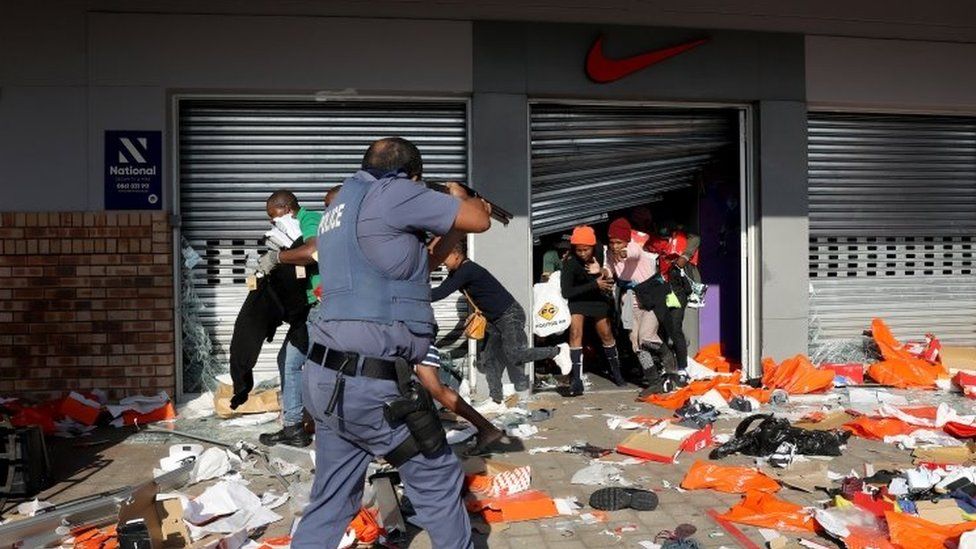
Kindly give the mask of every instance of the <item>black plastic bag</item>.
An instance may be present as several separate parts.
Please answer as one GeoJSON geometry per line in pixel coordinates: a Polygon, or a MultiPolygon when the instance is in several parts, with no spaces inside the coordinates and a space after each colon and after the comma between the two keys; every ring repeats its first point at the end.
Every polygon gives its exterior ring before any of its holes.
{"type": "Polygon", "coordinates": [[[771,455],[785,442],[793,444],[796,448],[796,454],[803,455],[841,456],[840,447],[845,444],[851,432],[841,431],[813,431],[800,429],[792,426],[787,419],[776,418],[770,414],[757,414],[745,418],[739,425],[730,441],[714,449],[710,454],[710,459],[720,459],[733,454],[740,453],[751,456],[764,457],[771,455]],[[757,420],[761,420],[753,430],[749,429],[757,420]]]}

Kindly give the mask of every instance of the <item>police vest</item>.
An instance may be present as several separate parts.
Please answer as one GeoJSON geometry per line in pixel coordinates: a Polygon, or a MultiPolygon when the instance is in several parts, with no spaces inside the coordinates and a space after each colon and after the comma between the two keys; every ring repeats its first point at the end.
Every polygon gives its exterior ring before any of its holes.
{"type": "MultiPolygon", "coordinates": [[[[407,279],[394,279],[374,265],[365,255],[359,244],[357,226],[363,200],[372,186],[381,182],[365,171],[360,171],[344,182],[337,196],[323,214],[317,234],[317,247],[322,283],[322,296],[321,315],[324,320],[351,320],[390,324],[399,321],[404,322],[411,331],[418,335],[434,335],[436,327],[431,301],[429,270],[426,266],[416,269],[407,279]]],[[[418,237],[416,245],[423,251],[425,245],[418,237]]]]}

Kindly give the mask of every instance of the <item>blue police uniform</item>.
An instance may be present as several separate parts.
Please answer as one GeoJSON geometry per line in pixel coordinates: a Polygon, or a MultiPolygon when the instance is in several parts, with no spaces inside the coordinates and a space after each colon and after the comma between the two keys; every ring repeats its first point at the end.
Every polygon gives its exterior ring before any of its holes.
{"type": "MultiPolygon", "coordinates": [[[[419,233],[425,231],[443,235],[450,229],[461,203],[454,198],[428,190],[400,174],[378,178],[362,170],[344,182],[341,191],[324,214],[319,227],[317,244],[322,274],[323,298],[318,317],[310,324],[311,343],[327,350],[323,358],[311,354],[304,367],[304,404],[316,423],[316,471],[310,499],[292,541],[292,548],[335,548],[360,507],[366,468],[375,456],[386,456],[411,436],[405,424],[391,425],[384,416],[384,404],[401,397],[396,381],[367,374],[367,359],[391,360],[399,357],[414,365],[423,361],[436,330],[430,300],[429,273],[426,250],[419,233]],[[331,352],[336,356],[359,355],[354,374],[340,378],[335,369],[324,366],[331,352]],[[334,399],[336,384],[343,388],[334,399]]],[[[461,500],[463,477],[459,461],[447,444],[435,456],[415,455],[398,468],[407,495],[416,511],[418,522],[427,530],[433,545],[439,548],[472,548],[469,519],[461,500]]]]}

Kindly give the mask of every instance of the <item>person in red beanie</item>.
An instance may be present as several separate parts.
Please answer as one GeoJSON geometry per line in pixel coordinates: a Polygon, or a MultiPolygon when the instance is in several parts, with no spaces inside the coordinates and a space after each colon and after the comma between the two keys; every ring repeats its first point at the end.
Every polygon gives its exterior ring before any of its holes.
{"type": "Polygon", "coordinates": [[[592,227],[584,225],[574,228],[570,241],[572,253],[563,261],[560,278],[562,294],[568,301],[571,315],[569,334],[570,355],[572,361],[571,380],[569,394],[575,396],[583,393],[582,370],[582,343],[585,318],[594,318],[597,332],[600,337],[614,383],[620,386],[626,384],[621,373],[615,339],[608,319],[611,306],[610,292],[614,284],[612,274],[603,268],[603,249],[597,245],[596,235],[592,227]]]}
{"type": "Polygon", "coordinates": [[[656,280],[657,268],[657,255],[643,249],[642,244],[633,238],[634,232],[629,221],[624,218],[617,218],[608,227],[609,250],[607,263],[622,291],[621,316],[632,310],[632,320],[630,332],[630,341],[642,367],[645,385],[651,387],[660,376],[660,370],[654,357],[662,357],[662,340],[658,333],[660,324],[652,306],[642,305],[635,295],[635,288],[644,285],[662,284],[660,280],[656,280]]]}

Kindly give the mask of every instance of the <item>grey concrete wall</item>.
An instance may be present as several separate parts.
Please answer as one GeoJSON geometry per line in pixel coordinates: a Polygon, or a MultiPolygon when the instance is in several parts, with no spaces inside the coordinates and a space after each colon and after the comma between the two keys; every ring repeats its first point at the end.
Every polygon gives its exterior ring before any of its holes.
{"type": "Polygon", "coordinates": [[[827,36],[807,36],[806,41],[806,75],[807,97],[811,107],[830,106],[879,110],[959,111],[976,114],[976,44],[914,41],[876,40],[827,36]]]}
{"type": "MultiPolygon", "coordinates": [[[[454,21],[392,20],[244,15],[204,15],[94,12],[101,2],[40,2],[5,4],[0,19],[0,182],[7,191],[0,209],[7,211],[100,210],[104,207],[103,156],[104,130],[168,130],[172,94],[181,92],[314,97],[318,95],[424,95],[469,94],[472,89],[471,62],[471,23],[454,21]],[[384,40],[366,40],[378,34],[384,40]]],[[[163,207],[172,209],[174,181],[168,161],[163,168],[163,207]]],[[[164,133],[164,158],[170,155],[168,134],[164,133]]],[[[175,9],[169,3],[161,11],[175,9]]]]}
{"type": "Polygon", "coordinates": [[[761,354],[780,360],[807,351],[808,304],[808,217],[806,105],[799,101],[760,101],[758,111],[759,122],[758,157],[759,199],[761,215],[761,354]]]}

